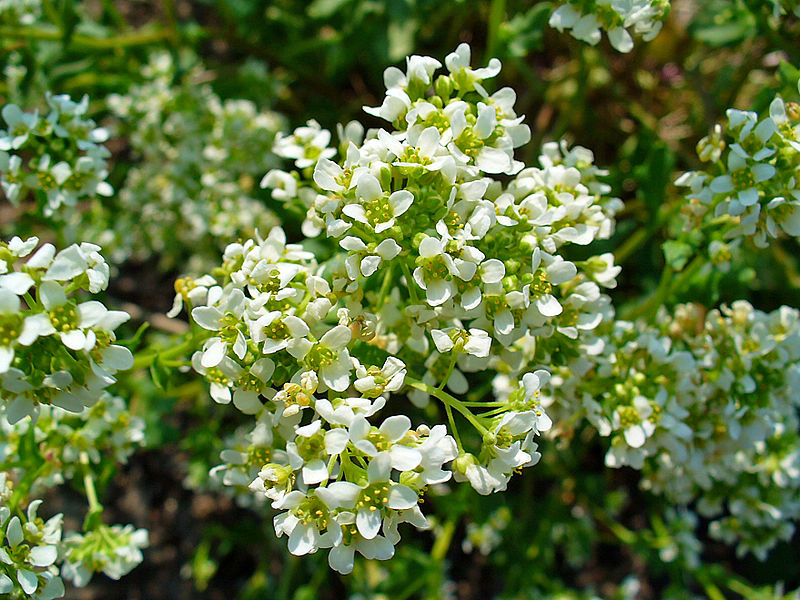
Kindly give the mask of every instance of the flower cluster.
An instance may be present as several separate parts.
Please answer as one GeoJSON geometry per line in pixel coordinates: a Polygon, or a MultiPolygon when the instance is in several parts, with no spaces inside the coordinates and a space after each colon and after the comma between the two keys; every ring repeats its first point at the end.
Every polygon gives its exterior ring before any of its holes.
{"type": "Polygon", "coordinates": [[[676,183],[690,188],[683,210],[685,232],[706,228],[712,239],[708,251],[717,262],[724,262],[730,255],[730,249],[739,245],[744,238],[751,238],[758,247],[767,247],[769,238],[775,238],[783,233],[796,237],[800,236],[800,178],[796,175],[800,164],[800,106],[793,102],[786,102],[779,96],[772,101],[768,116],[761,118],[754,112],[728,109],[726,126],[717,125],[712,133],[697,144],[698,157],[709,164],[708,171],[685,172],[676,183]]]}
{"type": "Polygon", "coordinates": [[[0,242],[0,397],[6,409],[6,416],[12,425],[26,416],[37,414],[41,405],[53,405],[76,413],[96,403],[103,389],[115,382],[114,373],[132,367],[133,357],[128,349],[115,344],[114,330],[130,318],[126,312],[108,309],[97,300],[79,301],[75,293],[80,290],[96,295],[108,284],[109,268],[95,245],[85,243],[73,245],[57,253],[53,245],[45,244],[37,249],[38,238],[30,238],[24,241],[15,236],[9,243],[0,242]]]}
{"type": "Polygon", "coordinates": [[[642,486],[683,506],[696,501],[697,510],[710,521],[710,535],[737,544],[737,552],[752,552],[762,557],[778,540],[789,539],[800,516],[800,438],[798,434],[798,401],[800,390],[800,312],[785,306],[771,313],[762,313],[743,300],[704,315],[697,305],[680,305],[672,315],[660,313],[656,327],[617,320],[612,333],[587,350],[586,356],[556,374],[555,400],[568,411],[581,410],[600,435],[611,438],[605,464],[612,467],[627,465],[643,471],[642,486]]]}
{"type": "Polygon", "coordinates": [[[142,419],[131,415],[122,399],[103,392],[96,404],[78,414],[69,413],[55,406],[41,406],[37,421],[22,420],[12,425],[0,418],[0,460],[5,463],[12,462],[25,452],[27,445],[33,442],[37,447],[43,462],[32,488],[33,493],[43,493],[45,489],[73,478],[88,465],[95,465],[98,471],[102,470],[105,461],[124,464],[135,449],[144,443],[144,423],[142,419]]]}
{"type": "Polygon", "coordinates": [[[630,52],[634,45],[631,33],[639,35],[646,41],[652,40],[660,31],[669,8],[669,0],[593,0],[587,1],[565,0],[551,15],[549,25],[559,31],[569,30],[573,37],[595,46],[601,39],[601,30],[606,31],[611,45],[617,50],[624,53],[630,52]]]}
{"type": "Polygon", "coordinates": [[[62,547],[64,558],[61,572],[63,577],[80,587],[85,586],[90,580],[93,574],[101,572],[112,579],[117,580],[128,573],[142,562],[143,558],[141,550],[149,546],[149,535],[145,529],[136,529],[131,525],[116,525],[108,526],[100,524],[97,528],[83,534],[72,532],[65,535],[62,547]]]}
{"type": "Polygon", "coordinates": [[[40,115],[38,111],[27,113],[14,104],[3,105],[2,114],[6,129],[0,131],[0,184],[9,201],[17,204],[33,192],[44,214],[49,216],[62,205],[74,206],[79,199],[111,195],[114,191],[105,180],[108,173],[106,160],[110,153],[102,144],[108,137],[108,132],[86,117],[89,101],[87,95],[78,103],[66,95],[54,95],[47,93],[47,113],[40,115]]]}
{"type": "Polygon", "coordinates": [[[275,519],[276,532],[289,538],[289,550],[298,556],[328,547],[331,566],[345,573],[352,569],[354,552],[384,560],[393,555],[400,523],[428,526],[416,502],[427,489],[452,479],[469,482],[482,495],[505,490],[513,473],[540,460],[535,439],[552,425],[538,396],[550,375],[536,365],[562,361],[611,311],[601,287],[614,287],[617,268],[610,253],[574,263],[560,256],[561,247],[610,237],[619,200],[611,198],[588,149],[546,144],[537,169],[514,159],[514,150],[531,137],[528,128],[514,111],[515,93],[508,87],[489,95],[485,86],[501,69],[495,58],[485,68],[471,68],[469,47],[464,43],[445,59],[447,74],[434,75],[441,64],[433,57],[409,56],[405,73],[392,66],[385,73],[387,92],[381,106],[364,110],[393,124],[394,130],[366,130],[356,122],[340,128],[341,158],[328,145],[332,136],[313,122],[278,140],[275,152],[293,160],[298,171],[271,170],[263,179],[275,198],[305,210],[304,234],[323,235],[337,245],[332,257],[322,262],[275,227],[267,237],[229,245],[213,275],[178,280],[174,316],[186,305],[194,322],[204,330],[191,364],[209,381],[212,397],[254,417],[251,429],[240,432],[212,474],[240,494],[246,484],[282,512],[275,519]],[[448,424],[414,426],[407,413],[428,406],[433,397],[444,410],[448,424]],[[374,415],[385,408],[393,414],[378,422],[374,415]],[[471,431],[461,436],[458,421],[469,423],[471,431]],[[491,177],[498,174],[512,176],[507,184],[491,177]],[[471,382],[479,386],[478,395],[467,395],[471,382]],[[406,396],[406,409],[393,398],[406,396]],[[474,452],[464,442],[477,442],[474,452]]]}
{"type": "Polygon", "coordinates": [[[133,154],[140,160],[129,172],[119,197],[123,215],[110,215],[108,226],[114,233],[114,257],[146,259],[156,252],[166,268],[186,260],[200,261],[198,268],[205,269],[204,256],[216,256],[230,239],[251,237],[256,230],[267,230],[278,221],[258,194],[257,179],[277,159],[270,153],[276,132],[282,125],[282,118],[274,112],[261,111],[249,100],[223,100],[206,84],[198,84],[203,78],[203,70],[196,65],[179,78],[176,74],[180,70],[168,53],[154,55],[145,70],[146,82],[134,88],[126,96],[111,96],[108,100],[114,113],[128,125],[133,154]]]}
{"type": "Polygon", "coordinates": [[[36,600],[49,600],[62,597],[65,592],[64,585],[54,565],[58,556],[58,546],[61,540],[62,514],[55,515],[46,522],[37,516],[37,511],[42,501],[37,499],[30,503],[23,517],[12,513],[7,503],[12,493],[12,488],[5,473],[0,472],[0,593],[5,597],[15,599],[29,598],[36,600]]]}

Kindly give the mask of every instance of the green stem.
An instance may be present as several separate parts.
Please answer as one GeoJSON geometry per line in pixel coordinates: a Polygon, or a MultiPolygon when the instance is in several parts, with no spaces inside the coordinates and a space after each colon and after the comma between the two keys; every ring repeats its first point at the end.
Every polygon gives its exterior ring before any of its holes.
{"type": "Polygon", "coordinates": [[[697,580],[702,586],[707,596],[711,600],[726,600],[725,596],[713,582],[708,574],[701,569],[696,572],[695,575],[697,580]]]}
{"type": "Polygon", "coordinates": [[[405,262],[401,262],[401,268],[406,279],[406,284],[413,303],[415,304],[419,304],[418,296],[417,295],[415,285],[416,285],[411,272],[408,266],[405,262]]]}
{"type": "Polygon", "coordinates": [[[40,308],[38,304],[34,299],[30,292],[26,292],[24,295],[24,298],[27,304],[29,309],[35,309],[40,308]]]}
{"type": "Polygon", "coordinates": [[[80,453],[80,460],[83,472],[83,481],[87,499],[89,505],[89,509],[83,524],[83,529],[87,531],[102,523],[98,516],[103,512],[103,508],[98,499],[93,476],[91,472],[88,454],[86,451],[80,453]]]}
{"type": "Polygon", "coordinates": [[[627,320],[635,320],[636,318],[643,317],[651,318],[662,304],[666,301],[673,292],[686,286],[688,282],[706,262],[705,256],[699,255],[694,258],[690,264],[681,271],[679,277],[675,277],[676,272],[669,267],[665,266],[659,286],[651,296],[642,303],[625,311],[621,314],[621,318],[627,320]]]}
{"type": "Polygon", "coordinates": [[[384,277],[379,293],[378,301],[376,305],[376,314],[382,308],[385,302],[386,296],[388,295],[390,287],[392,282],[393,268],[393,263],[389,263],[389,266],[384,277]]]}
{"type": "Polygon", "coordinates": [[[615,263],[618,265],[622,264],[637,250],[650,238],[655,229],[648,227],[641,227],[621,244],[618,249],[614,251],[615,263]]]}
{"type": "MultiPolygon", "coordinates": [[[[17,508],[20,502],[28,493],[34,482],[51,467],[51,463],[45,462],[34,471],[27,473],[21,480],[14,490],[14,491],[7,505],[13,511],[17,510],[17,508]]],[[[31,426],[31,432],[33,429],[31,426]]]]}
{"type": "Polygon", "coordinates": [[[506,7],[506,0],[492,0],[490,8],[488,23],[487,48],[487,61],[496,56],[499,36],[501,26],[505,17],[506,7]]]}
{"type": "Polygon", "coordinates": [[[445,386],[453,372],[457,361],[458,355],[455,351],[452,354],[451,360],[449,364],[448,369],[439,385],[436,388],[440,390],[443,390],[445,386]]]}
{"type": "MultiPolygon", "coordinates": [[[[157,30],[144,29],[107,38],[97,38],[84,35],[74,35],[70,42],[71,46],[79,49],[102,50],[109,50],[117,48],[154,44],[168,39],[170,35],[169,30],[157,30]]],[[[0,26],[0,38],[37,40],[46,41],[59,41],[63,38],[59,29],[31,26],[0,26]]]]}
{"type": "Polygon", "coordinates": [[[405,380],[406,384],[419,390],[427,393],[439,399],[446,407],[450,407],[454,409],[464,416],[482,435],[488,432],[487,428],[480,422],[479,418],[475,415],[459,400],[442,390],[425,383],[412,377],[406,376],[405,380]]]}
{"type": "Polygon", "coordinates": [[[194,340],[189,340],[185,341],[177,346],[166,350],[154,351],[142,354],[135,357],[134,363],[132,369],[140,369],[148,367],[153,364],[154,360],[158,357],[162,359],[167,359],[175,357],[196,347],[194,340]]]}
{"type": "Polygon", "coordinates": [[[452,515],[444,524],[435,540],[430,554],[431,562],[431,569],[428,582],[428,589],[427,598],[432,600],[440,598],[442,577],[443,564],[452,541],[455,529],[457,518],[452,515]]]}
{"type": "Polygon", "coordinates": [[[115,4],[114,0],[102,0],[103,9],[105,13],[118,30],[124,30],[128,29],[128,25],[117,8],[115,4]]]}
{"type": "Polygon", "coordinates": [[[445,408],[449,423],[455,439],[459,453],[463,453],[463,448],[458,431],[454,418],[451,407],[446,404],[445,408]]]}

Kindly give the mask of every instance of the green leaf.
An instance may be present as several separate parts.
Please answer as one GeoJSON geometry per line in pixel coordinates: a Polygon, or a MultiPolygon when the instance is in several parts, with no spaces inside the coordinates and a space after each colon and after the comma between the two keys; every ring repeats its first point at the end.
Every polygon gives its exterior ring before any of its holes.
{"type": "Polygon", "coordinates": [[[676,271],[681,271],[693,254],[694,250],[690,245],[680,241],[670,240],[663,244],[662,248],[664,252],[665,259],[670,268],[676,271]]]}
{"type": "Polygon", "coordinates": [[[163,391],[166,390],[166,384],[169,378],[170,373],[166,366],[161,362],[160,355],[156,355],[150,367],[150,372],[153,382],[157,388],[163,391]]]}
{"type": "Polygon", "coordinates": [[[500,38],[507,46],[507,52],[510,56],[523,57],[535,50],[541,49],[543,38],[553,6],[549,1],[534,6],[524,13],[518,13],[507,22],[502,24],[500,28],[500,38]]]}

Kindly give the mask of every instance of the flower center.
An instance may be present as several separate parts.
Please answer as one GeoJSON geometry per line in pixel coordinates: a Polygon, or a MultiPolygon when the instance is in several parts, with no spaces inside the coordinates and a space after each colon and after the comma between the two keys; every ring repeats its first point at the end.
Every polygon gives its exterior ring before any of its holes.
{"type": "Polygon", "coordinates": [[[337,353],[323,345],[318,343],[310,350],[306,358],[307,364],[314,369],[318,369],[329,365],[333,363],[337,356],[337,353]]]}
{"type": "Polygon", "coordinates": [[[637,425],[642,421],[637,410],[631,406],[624,406],[619,408],[618,407],[618,412],[621,428],[626,428],[637,425]]]}
{"type": "Polygon", "coordinates": [[[382,197],[369,201],[364,207],[366,219],[373,225],[386,222],[394,218],[393,208],[387,199],[382,197]]]}
{"type": "Polygon", "coordinates": [[[18,338],[21,331],[20,322],[21,318],[17,315],[8,315],[0,317],[0,346],[10,347],[14,341],[18,338]]]}
{"type": "Polygon", "coordinates": [[[321,500],[314,496],[303,501],[293,512],[303,525],[313,524],[317,529],[321,531],[327,528],[329,523],[329,513],[327,508],[321,500]]]}
{"type": "Polygon", "coordinates": [[[382,510],[388,502],[389,486],[387,482],[378,482],[370,485],[363,489],[359,496],[356,507],[360,509],[365,508],[371,511],[382,510]]]}
{"type": "Polygon", "coordinates": [[[272,449],[268,447],[258,446],[251,446],[247,450],[247,464],[253,466],[260,468],[269,463],[272,455],[272,449]]]}
{"type": "Polygon", "coordinates": [[[731,173],[731,176],[734,187],[739,190],[746,190],[754,187],[756,183],[755,178],[749,169],[741,169],[731,173]]]}
{"type": "Polygon", "coordinates": [[[56,330],[62,332],[67,332],[76,329],[77,316],[77,312],[74,305],[68,303],[54,308],[48,312],[51,323],[56,330]]]}

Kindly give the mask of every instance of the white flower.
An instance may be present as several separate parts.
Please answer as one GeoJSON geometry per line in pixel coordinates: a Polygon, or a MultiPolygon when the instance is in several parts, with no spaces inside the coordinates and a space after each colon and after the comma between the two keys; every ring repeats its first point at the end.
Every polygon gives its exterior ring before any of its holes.
{"type": "Polygon", "coordinates": [[[475,356],[484,358],[490,355],[491,339],[486,331],[479,329],[471,328],[468,333],[465,330],[456,328],[449,328],[445,330],[434,329],[430,331],[435,345],[440,353],[447,353],[455,348],[457,352],[464,352],[475,356]]]}
{"type": "Polygon", "coordinates": [[[369,277],[376,272],[384,260],[388,261],[396,257],[403,249],[391,238],[384,239],[374,247],[374,251],[370,252],[369,247],[360,239],[354,236],[347,236],[340,241],[340,246],[350,253],[345,262],[345,266],[349,279],[355,280],[362,276],[369,277]]]}
{"type": "Polygon", "coordinates": [[[369,397],[376,397],[386,392],[392,392],[400,390],[403,386],[405,376],[407,372],[405,363],[396,357],[391,356],[386,358],[383,367],[380,368],[371,366],[366,368],[360,364],[356,366],[356,379],[354,383],[354,387],[363,394],[369,397]]]}
{"type": "Polygon", "coordinates": [[[17,150],[27,141],[30,134],[37,126],[39,122],[38,110],[33,113],[24,113],[17,105],[11,104],[6,104],[2,110],[2,116],[7,125],[8,129],[0,138],[0,150],[17,150]]]}
{"type": "Polygon", "coordinates": [[[630,447],[637,449],[642,447],[655,430],[655,424],[647,418],[652,414],[652,408],[650,402],[645,398],[641,396],[634,397],[633,406],[623,406],[616,409],[613,415],[612,425],[617,429],[622,429],[625,440],[630,447]]]}
{"type": "Polygon", "coordinates": [[[731,202],[730,212],[734,215],[741,214],[745,208],[752,206],[758,202],[759,194],[757,185],[775,176],[776,170],[773,165],[765,163],[759,163],[749,166],[746,157],[733,149],[728,153],[728,174],[717,177],[710,182],[710,187],[713,192],[719,194],[726,194],[736,191],[736,196],[731,202]]]}
{"type": "Polygon", "coordinates": [[[346,204],[342,209],[343,214],[369,226],[378,234],[394,226],[396,218],[405,213],[413,202],[414,198],[410,191],[404,190],[399,190],[392,193],[387,198],[377,178],[371,174],[365,173],[358,180],[356,191],[359,203],[346,204]]]}
{"type": "Polygon", "coordinates": [[[471,50],[468,44],[462,43],[451,53],[445,58],[445,63],[457,87],[463,91],[478,90],[484,90],[480,83],[483,80],[493,78],[501,71],[501,63],[497,58],[492,58],[487,66],[483,68],[473,69],[470,67],[471,55],[471,50]]]}
{"type": "Polygon", "coordinates": [[[287,347],[287,351],[298,360],[303,360],[309,368],[317,371],[321,382],[334,391],[342,392],[348,388],[350,384],[349,374],[353,367],[346,347],[352,338],[352,333],[348,327],[337,325],[324,334],[317,343],[312,343],[306,338],[297,338],[290,341],[287,347]]]}
{"type": "Polygon", "coordinates": [[[320,124],[314,120],[309,120],[306,125],[296,128],[292,134],[288,136],[280,133],[276,136],[273,152],[279,156],[286,158],[293,159],[296,167],[302,169],[312,166],[321,158],[327,159],[335,155],[336,150],[328,147],[332,136],[329,131],[321,128],[320,124]]]}
{"type": "Polygon", "coordinates": [[[401,443],[409,432],[411,423],[408,417],[404,415],[397,415],[386,419],[379,428],[373,428],[364,416],[357,416],[349,426],[349,440],[359,450],[372,458],[380,453],[389,453],[392,468],[401,471],[410,471],[414,469],[420,464],[422,457],[418,450],[405,444],[401,443]]]}
{"type": "Polygon", "coordinates": [[[349,428],[357,416],[361,416],[368,418],[380,410],[386,404],[386,400],[382,395],[373,400],[359,397],[335,399],[332,401],[325,399],[318,399],[315,404],[315,409],[318,414],[329,423],[333,425],[342,425],[349,428]]]}

